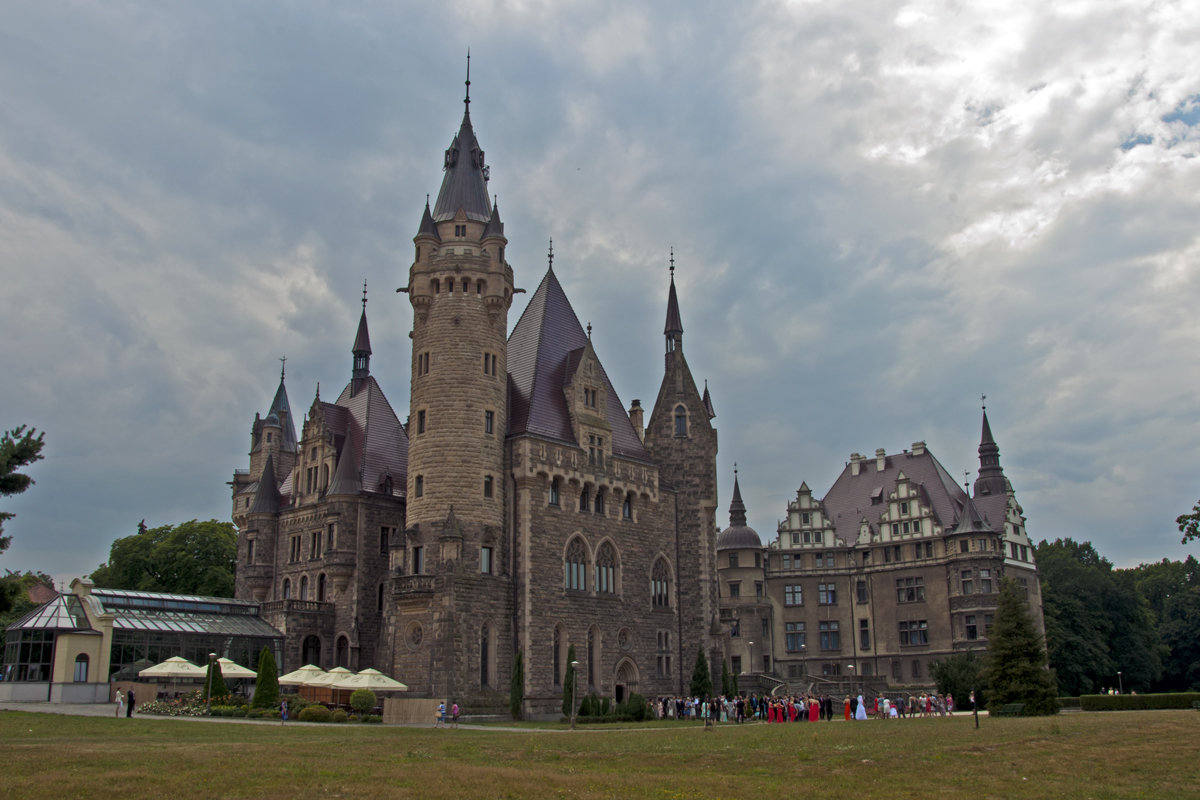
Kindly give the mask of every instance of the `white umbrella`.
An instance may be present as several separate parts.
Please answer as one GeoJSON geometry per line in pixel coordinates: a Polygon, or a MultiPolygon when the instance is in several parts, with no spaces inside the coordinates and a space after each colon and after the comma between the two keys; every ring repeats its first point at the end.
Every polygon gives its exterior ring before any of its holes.
{"type": "Polygon", "coordinates": [[[303,685],[314,677],[326,674],[323,670],[313,664],[309,664],[279,677],[276,681],[281,685],[289,685],[298,686],[303,685]]]}
{"type": "Polygon", "coordinates": [[[161,663],[139,671],[139,677],[155,679],[175,679],[204,678],[207,673],[205,669],[194,664],[181,657],[177,656],[168,659],[161,663]]]}
{"type": "Polygon", "coordinates": [[[257,673],[225,657],[218,658],[218,660],[223,678],[231,679],[252,678],[256,677],[257,673]]]}
{"type": "Polygon", "coordinates": [[[353,677],[353,673],[348,669],[338,666],[327,672],[319,675],[315,675],[304,681],[302,685],[309,687],[320,687],[333,688],[333,684],[346,678],[353,677]]]}
{"type": "Polygon", "coordinates": [[[404,684],[395,680],[372,668],[368,668],[351,677],[346,678],[333,684],[334,688],[350,690],[365,688],[376,692],[383,691],[405,691],[408,687],[404,684]]]}

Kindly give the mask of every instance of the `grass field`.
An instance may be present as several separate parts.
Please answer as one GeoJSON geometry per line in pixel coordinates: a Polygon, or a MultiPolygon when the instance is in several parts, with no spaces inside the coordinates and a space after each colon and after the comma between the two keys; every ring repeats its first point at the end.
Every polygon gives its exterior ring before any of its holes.
{"type": "Polygon", "coordinates": [[[1054,718],[981,719],[978,731],[970,717],[928,720],[732,725],[710,732],[690,723],[648,724],[637,728],[564,730],[444,729],[336,725],[288,726],[138,718],[127,720],[0,711],[0,796],[11,798],[379,798],[754,798],[964,798],[1200,798],[1200,714],[1191,710],[1060,715],[1054,718]]]}

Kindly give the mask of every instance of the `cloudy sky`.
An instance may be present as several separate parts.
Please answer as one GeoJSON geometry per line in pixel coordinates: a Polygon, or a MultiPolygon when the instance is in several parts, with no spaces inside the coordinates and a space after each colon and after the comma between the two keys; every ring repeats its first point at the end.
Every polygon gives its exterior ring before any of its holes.
{"type": "Polygon", "coordinates": [[[1089,539],[1118,566],[1187,555],[1173,521],[1200,497],[1200,158],[1200,5],[1189,0],[756,2],[166,3],[45,3],[6,3],[0,37],[0,429],[28,423],[46,432],[45,460],[30,470],[38,483],[23,496],[1,500],[14,541],[0,568],[44,570],[63,580],[91,571],[143,517],[150,526],[230,515],[227,480],[248,461],[250,422],[270,403],[284,355],[292,404],[306,409],[320,381],[328,397],[348,381],[362,282],[369,283],[373,370],[401,417],[407,415],[410,311],[402,286],[426,194],[438,192],[443,152],[461,120],[466,50],[472,50],[472,119],[491,166],[519,287],[537,288],[553,236],[556,270],[624,401],[653,402],[661,373],[668,253],[674,249],[689,365],[712,389],[721,439],[721,525],[725,524],[735,460],[752,525],[768,539],[802,480],[823,495],[852,453],[897,452],[922,439],[954,475],[977,469],[981,394],[1033,538],[1089,539]]]}

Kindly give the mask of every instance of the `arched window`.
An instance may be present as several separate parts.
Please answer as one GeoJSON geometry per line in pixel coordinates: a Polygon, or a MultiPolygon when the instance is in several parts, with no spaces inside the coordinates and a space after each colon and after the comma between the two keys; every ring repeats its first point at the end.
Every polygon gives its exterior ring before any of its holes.
{"type": "Polygon", "coordinates": [[[308,601],[308,580],[307,576],[302,576],[300,583],[300,594],[299,599],[302,601],[308,601]]]}
{"type": "Polygon", "coordinates": [[[548,504],[554,506],[560,506],[560,481],[557,477],[550,482],[548,504]]]}
{"type": "Polygon", "coordinates": [[[579,512],[588,512],[590,508],[590,496],[587,488],[586,487],[581,490],[579,501],[579,512]]]}
{"type": "Polygon", "coordinates": [[[76,657],[74,664],[74,682],[86,683],[88,679],[89,657],[87,654],[81,654],[76,657]]]}
{"type": "Polygon", "coordinates": [[[336,654],[337,666],[349,668],[349,643],[347,637],[343,635],[338,637],[336,644],[336,654]]]}
{"type": "Polygon", "coordinates": [[[431,282],[432,290],[434,294],[440,293],[440,279],[434,278],[431,282]]]}
{"type": "Polygon", "coordinates": [[[585,581],[586,569],[586,552],[582,542],[579,538],[575,538],[569,543],[566,553],[564,564],[564,584],[566,589],[582,591],[586,589],[585,581]]]}
{"type": "Polygon", "coordinates": [[[595,592],[600,593],[615,593],[616,554],[611,542],[603,542],[597,553],[595,571],[595,592]]]}
{"type": "Polygon", "coordinates": [[[594,506],[594,512],[599,515],[603,515],[605,512],[605,493],[603,488],[597,490],[594,506]]]}
{"type": "Polygon", "coordinates": [[[687,409],[682,404],[675,407],[674,418],[674,435],[677,437],[688,437],[687,409]]]}
{"type": "Polygon", "coordinates": [[[314,635],[310,635],[304,639],[302,649],[302,661],[306,664],[320,665],[321,653],[321,648],[320,639],[314,635]]]}
{"type": "Polygon", "coordinates": [[[317,587],[317,600],[320,602],[326,602],[326,575],[322,573],[318,576],[317,587]]]}
{"type": "Polygon", "coordinates": [[[654,564],[651,577],[652,599],[652,607],[657,608],[668,608],[670,604],[670,571],[664,558],[659,558],[654,564]]]}
{"type": "Polygon", "coordinates": [[[633,497],[633,492],[628,492],[625,497],[622,506],[622,519],[632,519],[633,497]]]}
{"type": "Polygon", "coordinates": [[[289,578],[285,578],[282,585],[282,598],[286,600],[291,598],[291,582],[289,578]]]}

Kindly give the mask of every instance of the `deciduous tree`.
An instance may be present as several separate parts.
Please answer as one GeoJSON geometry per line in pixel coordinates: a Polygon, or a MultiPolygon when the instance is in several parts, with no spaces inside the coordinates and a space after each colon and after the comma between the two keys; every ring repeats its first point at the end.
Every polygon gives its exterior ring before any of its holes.
{"type": "Polygon", "coordinates": [[[229,522],[192,520],[175,526],[168,525],[147,529],[143,521],[134,535],[118,539],[111,546],[109,563],[100,566],[90,577],[97,587],[222,597],[233,597],[237,539],[236,528],[229,522]]]}

